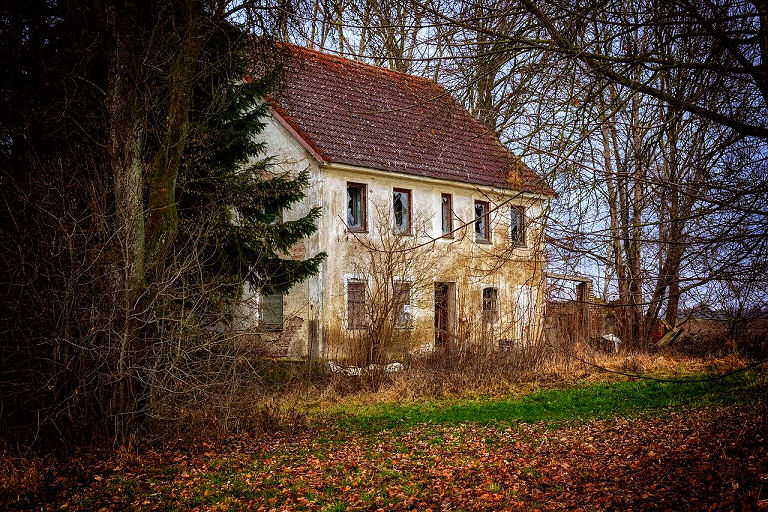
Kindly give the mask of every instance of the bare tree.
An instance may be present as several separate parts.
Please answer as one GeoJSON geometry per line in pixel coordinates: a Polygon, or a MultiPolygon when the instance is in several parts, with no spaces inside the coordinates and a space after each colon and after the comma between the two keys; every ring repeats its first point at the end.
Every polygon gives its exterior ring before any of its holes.
{"type": "MultiPolygon", "coordinates": [[[[420,243],[428,234],[429,219],[422,214],[416,214],[411,221],[412,236],[404,236],[396,231],[390,205],[377,200],[373,204],[377,219],[375,232],[367,236],[360,235],[355,238],[355,245],[360,246],[354,252],[351,268],[365,286],[364,328],[360,357],[362,364],[380,364],[393,355],[402,355],[412,348],[415,343],[425,340],[415,338],[415,334],[421,336],[425,333],[424,325],[416,325],[416,309],[427,309],[426,304],[431,304],[435,271],[434,262],[439,260],[434,245],[420,243]]],[[[425,332],[431,332],[432,325],[428,325],[425,332]]]]}

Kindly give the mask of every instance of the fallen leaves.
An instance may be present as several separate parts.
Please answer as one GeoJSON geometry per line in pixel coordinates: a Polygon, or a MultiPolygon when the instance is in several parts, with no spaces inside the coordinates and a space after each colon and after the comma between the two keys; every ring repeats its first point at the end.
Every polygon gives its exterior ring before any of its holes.
{"type": "Polygon", "coordinates": [[[196,451],[147,452],[129,455],[119,453],[88,462],[85,456],[57,467],[58,474],[41,503],[6,500],[21,507],[160,510],[177,508],[279,510],[490,510],[507,509],[548,510],[571,509],[766,509],[768,493],[768,406],[758,404],[696,410],[647,418],[602,420],[554,429],[541,424],[515,426],[463,424],[453,425],[422,424],[406,430],[386,430],[374,434],[337,430],[331,424],[288,439],[240,438],[222,446],[205,445],[196,451]],[[66,472],[66,464],[84,468],[78,477],[66,472]]]}

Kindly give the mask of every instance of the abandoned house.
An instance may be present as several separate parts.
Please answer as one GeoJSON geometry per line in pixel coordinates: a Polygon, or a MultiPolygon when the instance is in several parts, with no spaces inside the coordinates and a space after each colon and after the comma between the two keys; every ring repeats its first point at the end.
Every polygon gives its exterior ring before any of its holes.
{"type": "Polygon", "coordinates": [[[286,295],[255,295],[250,312],[259,336],[274,356],[343,359],[356,357],[360,351],[370,353],[373,338],[381,355],[396,358],[409,351],[474,344],[482,350],[502,349],[537,338],[542,332],[544,264],[542,210],[554,192],[438,84],[428,80],[291,45],[289,71],[279,91],[269,99],[271,117],[261,135],[268,155],[274,155],[274,172],[310,171],[310,183],[305,200],[282,214],[286,218],[305,215],[313,205],[323,208],[316,233],[291,250],[291,257],[302,258],[323,251],[328,254],[317,275],[295,286],[286,295]]]}

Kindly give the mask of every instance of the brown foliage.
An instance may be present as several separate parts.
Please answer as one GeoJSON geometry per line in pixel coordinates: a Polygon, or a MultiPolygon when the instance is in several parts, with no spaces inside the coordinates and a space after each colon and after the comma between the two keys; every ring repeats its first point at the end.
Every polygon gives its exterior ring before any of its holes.
{"type": "Polygon", "coordinates": [[[332,502],[354,510],[377,508],[388,510],[479,510],[524,509],[571,510],[589,507],[600,509],[764,509],[768,472],[768,412],[763,404],[671,414],[660,418],[596,420],[582,425],[562,426],[554,430],[540,424],[503,428],[469,424],[440,426],[421,425],[393,437],[389,430],[373,436],[351,436],[339,431],[330,443],[321,444],[311,432],[270,437],[233,439],[221,444],[201,443],[191,450],[173,449],[78,455],[51,469],[47,481],[32,471],[28,480],[3,481],[2,496],[10,506],[165,510],[169,508],[197,506],[209,511],[224,507],[266,510],[273,508],[319,510],[332,502]]]}

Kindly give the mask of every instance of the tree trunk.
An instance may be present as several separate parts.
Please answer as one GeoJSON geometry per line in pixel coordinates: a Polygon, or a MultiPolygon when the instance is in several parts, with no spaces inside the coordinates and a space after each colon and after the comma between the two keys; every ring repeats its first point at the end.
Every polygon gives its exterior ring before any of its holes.
{"type": "MultiPolygon", "coordinates": [[[[114,433],[119,437],[127,434],[135,417],[142,394],[138,372],[142,367],[147,344],[142,332],[143,320],[141,312],[151,311],[154,293],[146,287],[161,278],[165,261],[176,236],[177,218],[175,191],[180,159],[187,137],[196,64],[205,40],[202,6],[198,1],[188,1],[181,8],[180,44],[171,68],[167,86],[168,96],[166,114],[156,153],[150,156],[146,142],[148,111],[153,100],[144,89],[149,81],[141,41],[144,29],[130,8],[123,11],[110,5],[105,12],[105,23],[112,37],[112,48],[109,58],[107,104],[109,137],[108,142],[115,206],[115,238],[119,256],[114,275],[114,295],[117,305],[113,331],[116,337],[116,378],[109,412],[115,420],[114,433]],[[148,200],[145,211],[145,193],[148,200]]],[[[165,44],[174,44],[169,37],[165,44]]]]}
{"type": "Polygon", "coordinates": [[[118,256],[112,285],[117,308],[113,331],[117,339],[117,373],[109,410],[115,420],[114,433],[119,436],[127,432],[132,401],[130,369],[139,337],[139,323],[136,315],[138,298],[145,276],[145,244],[143,190],[144,167],[142,156],[146,114],[137,89],[135,44],[130,20],[111,6],[106,13],[106,22],[113,39],[108,74],[107,112],[109,133],[108,142],[115,206],[114,227],[118,256]]]}
{"type": "Polygon", "coordinates": [[[186,27],[182,43],[171,70],[168,106],[164,135],[160,147],[152,160],[150,172],[147,182],[149,198],[146,231],[147,235],[146,262],[147,271],[155,278],[159,278],[164,268],[165,261],[176,237],[178,220],[175,193],[181,155],[185,146],[189,125],[189,115],[192,99],[192,91],[195,79],[196,63],[206,38],[203,28],[203,18],[202,5],[198,2],[189,2],[184,13],[186,27]]]}

